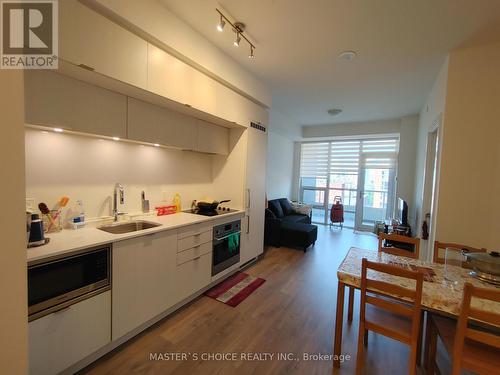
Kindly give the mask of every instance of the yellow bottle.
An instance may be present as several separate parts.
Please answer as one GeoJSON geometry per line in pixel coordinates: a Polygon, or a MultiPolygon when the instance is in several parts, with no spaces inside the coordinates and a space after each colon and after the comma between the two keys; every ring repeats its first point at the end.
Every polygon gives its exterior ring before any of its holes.
{"type": "Polygon", "coordinates": [[[176,212],[180,212],[181,210],[181,198],[179,194],[180,193],[176,193],[173,199],[173,205],[177,206],[176,207],[176,212]]]}

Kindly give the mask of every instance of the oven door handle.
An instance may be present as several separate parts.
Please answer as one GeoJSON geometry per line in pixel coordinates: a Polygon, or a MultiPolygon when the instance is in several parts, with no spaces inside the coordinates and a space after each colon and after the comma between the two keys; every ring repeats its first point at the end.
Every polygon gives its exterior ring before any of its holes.
{"type": "Polygon", "coordinates": [[[222,237],[214,237],[214,240],[219,241],[226,239],[235,234],[241,234],[241,231],[236,231],[238,232],[234,232],[222,237]]]}

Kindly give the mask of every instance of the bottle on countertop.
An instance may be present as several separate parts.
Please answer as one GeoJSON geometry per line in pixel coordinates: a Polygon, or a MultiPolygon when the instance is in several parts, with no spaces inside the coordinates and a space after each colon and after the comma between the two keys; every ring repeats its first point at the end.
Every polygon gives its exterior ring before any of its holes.
{"type": "Polygon", "coordinates": [[[179,193],[176,193],[173,199],[173,206],[174,204],[176,208],[176,212],[180,212],[181,210],[181,198],[179,193]]]}
{"type": "Polygon", "coordinates": [[[84,223],[85,221],[85,212],[83,202],[82,200],[77,200],[76,203],[76,214],[72,221],[75,223],[84,223]]]}

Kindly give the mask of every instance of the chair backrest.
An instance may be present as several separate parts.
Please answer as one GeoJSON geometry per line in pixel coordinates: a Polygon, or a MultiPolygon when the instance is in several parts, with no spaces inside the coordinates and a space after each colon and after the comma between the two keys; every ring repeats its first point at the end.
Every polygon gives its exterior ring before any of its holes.
{"type": "Polygon", "coordinates": [[[419,251],[420,239],[418,238],[405,236],[397,234],[390,234],[380,233],[378,236],[379,245],[378,243],[378,251],[411,258],[418,259],[419,257],[419,251]],[[414,251],[412,251],[394,246],[384,246],[384,240],[392,241],[412,245],[414,251]]]}
{"type": "MultiPolygon", "coordinates": [[[[366,304],[370,304],[387,311],[413,319],[412,320],[412,331],[410,337],[395,337],[389,333],[389,335],[398,340],[411,344],[412,341],[418,340],[420,327],[421,311],[421,304],[423,280],[423,273],[413,271],[396,266],[368,261],[365,257],[362,261],[361,288],[361,319],[365,320],[365,310],[366,304]],[[405,287],[384,281],[371,279],[367,275],[369,270],[373,270],[377,272],[408,279],[415,280],[415,288],[410,289],[405,287]],[[401,299],[405,302],[401,304],[401,299]]],[[[391,332],[391,327],[378,327],[391,332]]]]}
{"type": "MultiPolygon", "coordinates": [[[[488,251],[484,248],[476,248],[465,245],[454,243],[447,243],[435,241],[434,246],[433,263],[439,263],[444,264],[445,262],[444,254],[441,255],[440,249],[444,251],[448,248],[453,249],[457,249],[457,251],[462,251],[460,250],[465,249],[471,252],[484,252],[488,251]]],[[[466,264],[462,264],[463,267],[466,264]]]]}
{"type": "Polygon", "coordinates": [[[500,304],[500,290],[488,289],[476,287],[469,283],[465,283],[462,303],[459,318],[457,323],[453,355],[452,375],[459,375],[462,365],[462,356],[465,339],[474,341],[500,349],[500,336],[496,334],[486,332],[483,330],[479,330],[468,326],[469,319],[475,320],[498,327],[500,326],[500,313],[481,310],[471,306],[472,298],[476,298],[489,301],[500,304]]]}

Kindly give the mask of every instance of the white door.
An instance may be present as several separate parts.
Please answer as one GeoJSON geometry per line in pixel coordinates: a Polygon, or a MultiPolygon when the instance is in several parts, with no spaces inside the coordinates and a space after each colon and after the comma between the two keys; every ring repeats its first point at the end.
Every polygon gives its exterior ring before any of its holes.
{"type": "Polygon", "coordinates": [[[243,264],[259,255],[263,253],[264,239],[264,227],[266,188],[266,172],[267,150],[267,130],[250,127],[246,130],[247,134],[247,154],[246,177],[246,214],[242,224],[243,232],[241,236],[241,248],[240,263],[243,264]]]}

